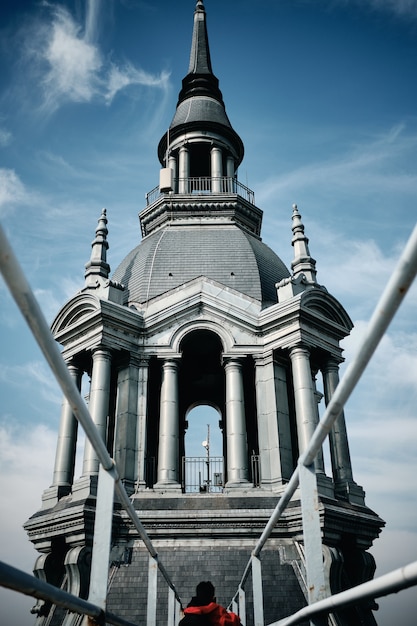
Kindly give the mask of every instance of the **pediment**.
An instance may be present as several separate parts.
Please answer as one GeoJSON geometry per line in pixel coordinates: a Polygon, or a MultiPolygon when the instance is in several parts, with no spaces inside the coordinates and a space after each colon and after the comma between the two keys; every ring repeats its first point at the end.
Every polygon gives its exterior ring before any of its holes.
{"type": "Polygon", "coordinates": [[[233,315],[248,316],[254,319],[258,317],[261,310],[261,303],[253,298],[211,279],[203,276],[194,279],[149,301],[146,307],[137,307],[143,314],[145,320],[149,321],[153,317],[169,316],[180,307],[182,311],[191,309],[200,304],[205,304],[224,313],[229,312],[233,315]]]}
{"type": "Polygon", "coordinates": [[[301,294],[300,303],[302,309],[311,311],[345,329],[349,333],[353,327],[353,323],[350,317],[344,308],[337,299],[330,294],[324,289],[308,289],[301,294]]]}
{"type": "Polygon", "coordinates": [[[80,293],[75,296],[64,305],[55,318],[51,326],[51,332],[55,335],[67,328],[80,323],[84,319],[89,317],[100,309],[100,302],[98,298],[90,293],[80,293]]]}

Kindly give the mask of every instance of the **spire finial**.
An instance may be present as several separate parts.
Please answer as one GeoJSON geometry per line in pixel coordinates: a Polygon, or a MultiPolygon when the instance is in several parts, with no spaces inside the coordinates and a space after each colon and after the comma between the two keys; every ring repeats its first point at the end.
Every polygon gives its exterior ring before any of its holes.
{"type": "Polygon", "coordinates": [[[107,261],[107,250],[109,246],[107,239],[108,230],[107,225],[106,209],[103,207],[95,233],[95,238],[92,243],[92,248],[90,260],[86,265],[85,278],[85,286],[96,288],[99,284],[99,276],[107,281],[110,271],[110,267],[107,261]]]}
{"type": "Polygon", "coordinates": [[[304,226],[301,219],[301,216],[298,210],[297,204],[293,204],[292,221],[293,222],[292,229],[293,233],[292,244],[294,248],[294,259],[291,264],[292,271],[294,279],[303,273],[308,283],[316,283],[316,262],[310,255],[308,244],[309,240],[304,232],[304,226]]]}
{"type": "Polygon", "coordinates": [[[207,74],[212,75],[212,70],[206,22],[206,14],[203,2],[202,0],[198,0],[195,10],[194,17],[194,24],[192,42],[188,74],[207,74]]]}

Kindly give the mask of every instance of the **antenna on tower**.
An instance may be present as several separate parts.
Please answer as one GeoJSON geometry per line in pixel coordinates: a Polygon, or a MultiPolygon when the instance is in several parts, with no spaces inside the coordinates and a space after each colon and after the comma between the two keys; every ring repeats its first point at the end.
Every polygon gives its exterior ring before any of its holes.
{"type": "Polygon", "coordinates": [[[207,486],[207,493],[211,492],[210,491],[210,426],[211,425],[207,424],[207,439],[201,443],[206,450],[207,456],[206,458],[207,474],[206,484],[207,486]]]}
{"type": "Polygon", "coordinates": [[[165,166],[168,167],[169,148],[170,144],[170,130],[168,126],[167,135],[167,146],[165,160],[165,166]]]}

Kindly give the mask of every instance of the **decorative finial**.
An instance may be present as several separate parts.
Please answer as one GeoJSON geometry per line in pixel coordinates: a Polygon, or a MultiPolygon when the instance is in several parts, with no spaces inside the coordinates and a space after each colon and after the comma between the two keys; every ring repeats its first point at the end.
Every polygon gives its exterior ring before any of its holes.
{"type": "Polygon", "coordinates": [[[107,281],[110,271],[110,267],[107,261],[107,250],[109,246],[107,239],[108,232],[107,225],[106,209],[103,207],[95,233],[95,238],[92,243],[92,250],[90,260],[86,265],[85,280],[85,286],[96,288],[99,284],[99,276],[107,281]]]}
{"type": "Polygon", "coordinates": [[[297,204],[293,204],[292,223],[293,221],[292,229],[293,233],[292,244],[294,248],[294,259],[291,265],[293,272],[293,277],[296,278],[302,274],[304,275],[307,282],[310,283],[316,283],[316,262],[310,255],[308,244],[309,240],[304,233],[304,226],[301,219],[301,216],[298,210],[297,204]]]}

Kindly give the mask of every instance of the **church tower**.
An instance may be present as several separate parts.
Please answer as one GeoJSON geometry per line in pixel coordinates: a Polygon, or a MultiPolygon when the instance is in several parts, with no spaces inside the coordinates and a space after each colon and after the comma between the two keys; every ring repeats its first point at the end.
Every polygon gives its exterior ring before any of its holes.
{"type": "MultiPolygon", "coordinates": [[[[190,60],[170,127],[158,143],[159,185],[146,195],[146,205],[139,215],[142,239],[111,275],[107,258],[108,235],[106,210],[99,218],[83,288],[60,310],[51,328],[78,388],[86,389],[90,414],[118,467],[123,482],[142,521],[185,604],[200,580],[213,580],[219,602],[227,604],[235,592],[254,545],[263,530],[319,420],[320,406],[329,402],[338,383],[338,369],[343,360],[340,342],[353,328],[345,308],[316,280],[316,267],[297,205],[292,209],[292,242],[294,257],[290,269],[261,239],[262,211],[256,206],[253,192],[239,182],[237,172],[244,155],[243,142],[230,123],[210,58],[205,7],[201,0],[195,6],[190,60]],[[216,409],[224,449],[216,467],[205,458],[198,483],[193,481],[185,447],[190,410],[201,405],[216,409]]],[[[90,443],[85,443],[81,476],[75,476],[77,423],[67,402],[63,402],[52,485],[43,494],[42,507],[24,526],[40,554],[34,570],[38,576],[81,596],[87,596],[99,463],[90,443]]],[[[315,465],[319,501],[320,523],[327,586],[333,593],[373,577],[375,565],[368,551],[384,522],[365,505],[365,493],[353,478],[345,419],[342,412],[329,435],[329,468],[320,454],[315,465]]],[[[303,576],[303,528],[300,502],[297,493],[262,552],[265,623],[273,622],[304,606],[308,595],[303,576]]],[[[139,624],[146,619],[147,560],[143,543],[116,502],[109,570],[108,610],[139,624]]],[[[339,612],[332,624],[375,624],[371,604],[339,612]]],[[[47,625],[49,607],[41,603],[37,607],[37,626],[47,625]]],[[[56,613],[53,624],[77,624],[75,616],[56,613]]],[[[161,597],[159,623],[166,623],[166,601],[161,597]]]]}

